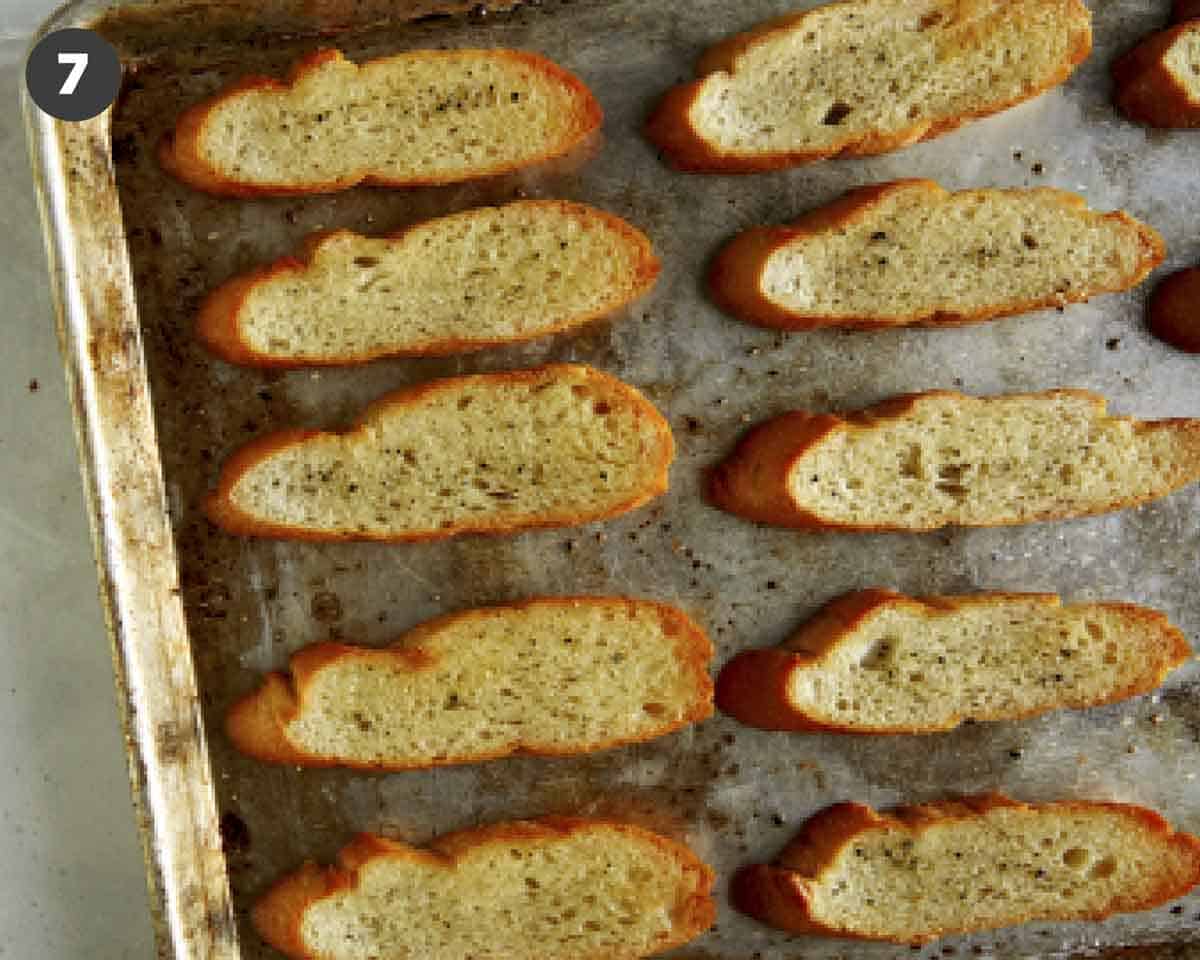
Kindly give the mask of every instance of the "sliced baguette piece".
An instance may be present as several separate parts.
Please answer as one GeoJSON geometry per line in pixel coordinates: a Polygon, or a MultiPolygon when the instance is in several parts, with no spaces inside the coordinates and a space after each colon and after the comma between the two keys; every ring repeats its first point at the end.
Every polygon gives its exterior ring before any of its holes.
{"type": "Polygon", "coordinates": [[[1113,69],[1116,105],[1125,116],[1134,121],[1157,128],[1200,128],[1200,20],[1190,20],[1152,35],[1115,62],[1113,69]]]}
{"type": "Polygon", "coordinates": [[[204,503],[213,522],[234,534],[309,540],[428,540],[468,533],[509,533],[529,528],[574,525],[612,517],[637,507],[666,491],[674,444],[667,422],[638,391],[611,376],[583,365],[555,364],[529,370],[448,378],[389,394],[367,407],[356,423],[343,433],[293,429],[265,435],[238,450],[224,465],[215,490],[204,503]]]}
{"type": "Polygon", "coordinates": [[[1200,353],[1200,267],[1193,267],[1173,274],[1163,281],[1154,292],[1149,305],[1149,323],[1151,331],[1162,340],[1188,353],[1200,353]]]}
{"type": "Polygon", "coordinates": [[[1083,603],[1064,606],[1054,594],[981,593],[965,596],[915,598],[877,588],[849,594],[832,602],[781,647],[743,651],[724,667],[717,682],[718,707],[744,723],[766,729],[871,734],[909,734],[947,731],[966,721],[1014,720],[1061,708],[1080,709],[1129,698],[1156,689],[1170,671],[1191,657],[1191,648],[1182,633],[1157,611],[1124,603],[1083,603]]]}
{"type": "Polygon", "coordinates": [[[706,634],[682,611],[663,604],[624,597],[547,598],[448,615],[418,626],[385,649],[374,649],[326,643],[310,646],[291,657],[291,676],[270,673],[262,687],[236,704],[227,716],[226,731],[237,748],[262,760],[307,766],[342,766],[399,770],[472,762],[517,754],[569,756],[657,738],[711,715],[712,685],[706,668],[714,650],[706,634]]]}
{"type": "Polygon", "coordinates": [[[336,50],[324,49],[296,62],[284,82],[257,76],[244,78],[184,112],[158,150],[163,168],[194,188],[217,194],[245,197],[333,192],[364,183],[392,186],[444,184],[501,174],[566,154],[599,126],[603,115],[593,95],[577,77],[540,55],[507,49],[418,50],[356,64],[336,50]]]}
{"type": "Polygon", "coordinates": [[[740,234],[723,249],[710,270],[709,285],[713,298],[728,312],[759,326],[795,330],[834,326],[868,328],[920,324],[965,324],[1088,299],[1095,294],[1126,290],[1138,284],[1165,258],[1165,245],[1156,231],[1121,212],[1102,214],[1089,210],[1081,196],[1053,189],[990,189],[949,192],[929,180],[903,180],[860,188],[784,227],[760,227],[740,234]]]}
{"type": "Polygon", "coordinates": [[[1045,392],[974,397],[944,390],[908,395],[845,416],[798,411],[775,418],[751,431],[710,477],[709,498],[721,508],[755,521],[804,529],[926,531],[948,526],[997,526],[1067,518],[1114,511],[1164,496],[1200,479],[1200,419],[1144,421],[1106,415],[1104,398],[1083,390],[1054,390],[1045,392]]]}
{"type": "Polygon", "coordinates": [[[364,833],[341,851],[338,867],[322,868],[310,862],[275,885],[252,909],[253,924],[266,942],[295,960],[361,960],[366,957],[459,960],[466,957],[501,960],[629,960],[657,954],[691,940],[713,924],[716,909],[710,895],[714,873],[684,845],[630,824],[603,820],[549,817],[538,820],[502,823],[442,836],[423,849],[364,833]]]}
{"type": "Polygon", "coordinates": [[[1091,16],[1081,0],[846,0],[772,20],[712,47],[697,64],[698,80],[669,90],[647,124],[647,134],[674,167],[685,171],[738,173],[774,169],[838,155],[868,155],[888,152],[947,132],[968,121],[1002,111],[1065,81],[1091,51],[1091,16]]]}
{"type": "Polygon", "coordinates": [[[455,353],[526,340],[575,328],[620,308],[651,288],[660,268],[647,237],[620,218],[586,205],[554,201],[520,201],[501,206],[483,207],[418,224],[389,237],[371,238],[343,230],[311,236],[298,257],[289,257],[226,282],[208,297],[200,310],[197,332],[203,343],[228,362],[260,366],[334,365],[368,361],[380,357],[455,353]]]}
{"type": "Polygon", "coordinates": [[[774,864],[748,867],[736,876],[732,895],[737,908],[769,924],[795,933],[910,943],[924,942],[949,934],[992,929],[1032,921],[1101,920],[1113,914],[1148,910],[1185,894],[1200,881],[1200,838],[1174,830],[1158,813],[1135,805],[1079,801],[1028,805],[994,794],[877,813],[861,803],[836,804],[811,818],[774,864]]]}

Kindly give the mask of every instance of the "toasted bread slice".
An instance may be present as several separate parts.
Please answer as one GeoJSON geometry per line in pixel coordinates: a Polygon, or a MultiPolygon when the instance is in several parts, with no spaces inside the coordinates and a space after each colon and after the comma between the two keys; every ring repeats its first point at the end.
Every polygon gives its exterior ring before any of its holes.
{"type": "Polygon", "coordinates": [[[674,446],[668,423],[637,390],[606,374],[582,365],[556,364],[530,370],[449,378],[390,394],[371,404],[347,432],[288,430],[263,436],[235,453],[223,467],[216,489],[204,503],[210,519],[233,534],[310,540],[429,540],[467,533],[509,533],[527,528],[583,524],[629,511],[666,491],[674,446]]]}
{"type": "Polygon", "coordinates": [[[1200,353],[1200,267],[1193,267],[1173,274],[1161,283],[1155,291],[1149,306],[1149,325],[1152,332],[1162,340],[1186,352],[1200,353]]]}
{"type": "Polygon", "coordinates": [[[864,328],[922,324],[962,324],[1085,300],[1096,294],[1125,290],[1138,284],[1164,259],[1165,247],[1157,232],[1122,212],[1102,214],[1089,210],[1080,196],[1052,189],[992,189],[949,192],[929,180],[905,180],[857,189],[788,226],[755,228],[738,236],[716,257],[708,281],[714,299],[735,316],[763,326],[795,330],[840,325],[864,328]]]}
{"type": "Polygon", "coordinates": [[[740,909],[766,923],[797,933],[919,944],[948,934],[992,929],[1035,920],[1101,920],[1113,914],[1146,910],[1183,895],[1200,881],[1200,838],[1173,830],[1161,816],[1145,808],[1119,803],[1075,802],[1025,805],[998,794],[957,801],[899,808],[882,815],[858,803],[837,804],[811,818],[773,866],[758,865],[742,870],[734,881],[733,900],[740,909]]]}
{"type": "Polygon", "coordinates": [[[1116,87],[1115,98],[1118,108],[1129,118],[1146,125],[1162,128],[1200,128],[1200,20],[1189,20],[1151,36],[1116,62],[1112,68],[1116,87]]]}
{"type": "Polygon", "coordinates": [[[952,729],[964,721],[1013,720],[1061,708],[1085,708],[1148,693],[1192,654],[1187,640],[1161,613],[1129,603],[1085,603],[1065,606],[1052,594],[982,593],[968,596],[913,598],[882,589],[848,594],[831,603],[780,648],[744,651],[723,668],[717,684],[718,706],[742,722],[767,729],[872,734],[929,733],[952,729]]]}
{"type": "Polygon", "coordinates": [[[714,873],[685,846],[630,824],[601,820],[550,817],[539,820],[504,823],[442,836],[423,849],[363,833],[342,851],[337,867],[322,868],[310,862],[281,881],[255,905],[251,918],[260,934],[271,946],[298,960],[361,960],[366,957],[409,957],[418,960],[460,960],[465,957],[511,960],[629,960],[657,954],[693,939],[714,923],[715,907],[710,895],[714,873]]]}
{"type": "Polygon", "coordinates": [[[344,230],[311,237],[298,258],[286,258],[225,283],[209,296],[201,308],[197,330],[202,341],[226,361],[258,366],[342,365],[387,356],[455,353],[524,340],[576,328],[615,310],[649,290],[660,269],[646,236],[620,218],[585,205],[554,201],[520,201],[497,207],[483,207],[418,224],[390,237],[369,238],[344,230]]]}
{"type": "Polygon", "coordinates": [[[239,750],[266,761],[299,765],[407,769],[477,761],[516,754],[569,756],[659,737],[711,715],[712,686],[706,667],[714,651],[705,633],[682,611],[659,603],[622,598],[581,597],[538,599],[519,604],[456,613],[422,624],[383,650],[325,643],[308,647],[291,657],[291,677],[271,673],[262,687],[236,704],[227,716],[226,731],[239,750]]]}
{"type": "Polygon", "coordinates": [[[1200,479],[1200,419],[1144,421],[1106,415],[1104,398],[1086,391],[1056,390],[1039,393],[974,397],[944,390],[897,397],[880,405],[843,416],[795,412],[775,418],[748,433],[731,457],[711,474],[709,496],[720,507],[753,520],[804,529],[928,531],[950,525],[987,526],[1018,524],[1109,512],[1157,498],[1200,479]]]}
{"type": "Polygon", "coordinates": [[[175,129],[160,145],[159,158],[165,169],[193,187],[216,194],[246,197],[331,192],[366,183],[393,186],[444,184],[505,173],[568,153],[601,124],[602,113],[593,95],[577,77],[543,57],[517,50],[417,50],[356,65],[336,50],[320,50],[295,64],[285,82],[263,77],[247,77],[181,114],[175,129]]]}
{"type": "Polygon", "coordinates": [[[1091,16],[1081,0],[844,0],[768,22],[710,48],[697,65],[699,80],[670,90],[647,124],[647,133],[677,169],[699,172],[748,172],[778,168],[842,154],[863,155],[883,153],[941,135],[970,120],[1004,110],[1063,82],[1091,51],[1091,16]]]}

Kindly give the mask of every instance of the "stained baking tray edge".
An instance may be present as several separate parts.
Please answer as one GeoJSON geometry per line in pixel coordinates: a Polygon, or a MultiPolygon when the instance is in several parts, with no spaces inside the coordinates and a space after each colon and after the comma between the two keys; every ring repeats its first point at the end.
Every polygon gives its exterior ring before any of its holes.
{"type": "MultiPolygon", "coordinates": [[[[47,251],[58,334],[74,416],[85,498],[91,527],[137,819],[141,833],[158,957],[179,960],[235,960],[240,955],[221,843],[210,765],[200,713],[196,676],[179,593],[176,562],[131,275],[111,157],[110,110],[84,123],[61,122],[40,111],[22,88],[22,103],[47,251]]],[[[64,6],[43,25],[35,38],[55,29],[88,26],[103,8],[87,0],[64,6]]]]}

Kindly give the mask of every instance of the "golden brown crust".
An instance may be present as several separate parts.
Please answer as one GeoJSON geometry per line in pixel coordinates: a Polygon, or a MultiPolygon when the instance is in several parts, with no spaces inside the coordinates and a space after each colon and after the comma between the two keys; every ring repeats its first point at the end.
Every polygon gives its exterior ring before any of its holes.
{"type": "MultiPolygon", "coordinates": [[[[723,40],[700,58],[696,71],[700,79],[671,88],[664,96],[645,125],[645,135],[661,150],[670,166],[688,173],[751,173],[779,169],[837,156],[862,156],[882,154],[943,135],[968,122],[998,113],[1035,97],[1065,81],[1092,52],[1090,13],[1080,0],[1071,0],[1075,15],[1085,27],[1072,33],[1073,45],[1066,61],[1043,85],[1023,92],[1021,96],[988,104],[978,110],[957,116],[917,120],[908,128],[890,133],[872,132],[850,135],[824,149],[741,153],[725,151],[701,137],[690,122],[690,112],[701,91],[705,77],[716,72],[736,73],[736,62],[743,53],[779,33],[800,29],[814,11],[786,15],[766,22],[746,32],[723,40]]],[[[835,0],[846,4],[857,0],[835,0]]]]}
{"type": "MultiPolygon", "coordinates": [[[[803,530],[836,530],[858,532],[928,532],[949,524],[915,526],[896,523],[862,524],[830,520],[796,505],[789,494],[788,479],[794,465],[821,441],[837,432],[875,429],[890,420],[900,420],[910,415],[917,401],[937,397],[963,401],[980,399],[952,391],[938,390],[897,396],[871,407],[839,415],[793,411],[751,428],[728,458],[709,472],[707,497],[717,507],[752,521],[803,530]]],[[[1149,493],[1070,512],[1049,509],[1018,520],[979,521],[971,526],[1004,526],[1101,514],[1136,506],[1169,494],[1200,479],[1200,419],[1133,421],[1135,431],[1168,430],[1179,435],[1190,451],[1190,460],[1177,472],[1162,476],[1160,486],[1149,493]]],[[[1059,389],[1015,396],[1042,398],[1072,396],[1090,401],[1099,415],[1105,413],[1106,399],[1086,390],[1059,389]]]]}
{"type": "MultiPolygon", "coordinates": [[[[628,281],[628,289],[593,311],[562,318],[555,323],[506,337],[465,339],[450,335],[395,349],[380,348],[363,353],[323,357],[290,357],[260,353],[242,337],[240,313],[247,298],[261,285],[290,275],[305,275],[323,242],[354,234],[350,231],[324,231],[308,236],[295,256],[287,256],[226,281],[207,296],[200,309],[196,327],[197,338],[213,353],[230,363],[266,368],[290,368],[355,364],[387,357],[434,356],[468,352],[535,339],[573,329],[612,313],[649,291],[662,269],[647,236],[618,216],[588,205],[554,200],[517,201],[523,206],[602,223],[638,249],[638,261],[628,281]]],[[[435,221],[416,223],[378,239],[401,244],[409,233],[435,221]]],[[[475,208],[452,217],[472,216],[495,208],[475,208]]]]}
{"type": "Polygon", "coordinates": [[[349,428],[341,431],[290,429],[264,435],[238,449],[222,467],[215,490],[204,499],[203,508],[210,520],[230,534],[312,541],[372,540],[388,542],[415,542],[436,540],[466,534],[500,535],[527,529],[568,526],[607,519],[634,510],[665,492],[669,483],[669,468],[674,456],[674,441],[668,424],[655,407],[636,389],[605,373],[583,365],[551,364],[540,367],[499,373],[446,378],[387,394],[369,405],[349,428]],[[432,392],[457,390],[467,385],[548,382],[560,376],[577,376],[581,374],[590,386],[607,392],[612,402],[628,405],[635,417],[652,425],[655,435],[656,459],[644,464],[644,483],[641,491],[622,502],[596,513],[568,512],[522,517],[495,517],[450,527],[409,532],[331,531],[266,521],[242,511],[233,501],[232,493],[242,475],[279,450],[324,436],[353,436],[363,432],[370,419],[388,409],[411,407],[432,392]]]}
{"type": "Polygon", "coordinates": [[[230,363],[263,367],[285,367],[286,363],[255,351],[240,337],[238,315],[245,301],[258,286],[288,273],[301,273],[309,265],[305,262],[289,256],[230,279],[207,295],[202,303],[198,314],[195,331],[198,340],[214,354],[230,363]]]}
{"type": "MultiPolygon", "coordinates": [[[[896,318],[865,315],[842,317],[794,312],[774,303],[763,292],[763,275],[771,255],[794,241],[836,231],[865,218],[893,193],[921,188],[927,191],[933,204],[950,193],[932,180],[908,179],[856,188],[824,207],[813,210],[788,226],[755,228],[738,235],[721,250],[709,271],[708,286],[714,301],[726,311],[746,321],[769,328],[799,330],[836,326],[862,329],[910,325],[946,326],[975,323],[1053,306],[1085,301],[1096,295],[1128,289],[1142,282],[1166,257],[1165,243],[1156,231],[1121,211],[1104,214],[1102,219],[1122,222],[1137,230],[1140,246],[1137,268],[1118,286],[1073,287],[1065,293],[1055,291],[1041,297],[990,305],[970,311],[923,311],[896,318]]],[[[1061,190],[1037,188],[1049,203],[1060,204],[1067,212],[1087,209],[1083,198],[1061,190]]],[[[967,194],[1025,193],[1029,190],[998,190],[962,191],[967,194]]]]}
{"type": "MultiPolygon", "coordinates": [[[[899,606],[914,608],[919,615],[930,616],[973,606],[1022,601],[1057,609],[1062,603],[1056,594],[989,592],[958,596],[911,597],[890,591],[871,589],[846,594],[832,601],[781,647],[744,651],[733,658],[720,672],[716,687],[717,707],[747,725],[773,730],[807,732],[831,732],[862,735],[921,734],[950,731],[969,718],[958,714],[937,725],[872,726],[833,723],[805,713],[788,697],[791,675],[828,657],[839,645],[882,607],[899,606]]],[[[1190,658],[1192,651],[1186,637],[1160,612],[1133,604],[1112,602],[1087,605],[1117,614],[1141,626],[1146,635],[1131,635],[1125,642],[1150,641],[1142,662],[1143,672],[1102,699],[1063,700],[1057,707],[1079,709],[1113,703],[1152,691],[1174,669],[1190,658]]],[[[1057,708],[1041,707],[1003,715],[971,716],[974,720],[1018,720],[1038,715],[1057,708]]]]}
{"type": "Polygon", "coordinates": [[[738,872],[731,890],[736,908],[770,925],[798,934],[841,937],[859,940],[881,939],[896,942],[927,942],[949,934],[972,932],[975,928],[947,924],[909,940],[884,936],[874,936],[825,924],[812,915],[810,893],[821,881],[821,873],[832,864],[846,845],[873,829],[903,830],[917,836],[934,825],[956,820],[968,822],[999,808],[1019,809],[1039,813],[1088,815],[1108,810],[1127,818],[1149,834],[1166,840],[1191,861],[1189,871],[1180,877],[1163,876],[1146,889],[1129,890],[1103,910],[1088,914],[1056,912],[1051,901],[1044,912],[1014,913],[1004,925],[1014,925],[1032,920],[1101,920],[1115,913],[1149,909],[1184,895],[1200,881],[1200,838],[1173,830],[1169,823],[1154,811],[1134,805],[1110,802],[1070,801],[1042,804],[1024,804],[998,793],[994,793],[879,812],[858,803],[837,804],[811,817],[777,860],[778,866],[755,865],[738,872]]]}
{"type": "Polygon", "coordinates": [[[1155,291],[1149,305],[1149,328],[1157,337],[1181,350],[1191,353],[1200,353],[1200,267],[1195,267],[1174,273],[1161,283],[1155,291]]]}
{"type": "MultiPolygon", "coordinates": [[[[798,631],[780,645],[780,649],[814,658],[836,644],[845,634],[855,631],[864,619],[881,607],[894,603],[911,602],[912,598],[895,591],[879,588],[868,588],[844,594],[832,600],[823,607],[798,631]]],[[[919,602],[934,610],[951,609],[955,598],[931,596],[919,598],[919,602]]]]}
{"type": "MultiPolygon", "coordinates": [[[[243,92],[263,90],[286,91],[302,76],[317,69],[325,63],[342,59],[340,51],[328,49],[314,51],[291,66],[284,81],[260,75],[249,75],[236,80],[216,95],[192,106],[181,114],[174,129],[165,134],[158,146],[158,159],[165,172],[194,188],[221,195],[252,199],[259,196],[297,194],[317,191],[280,188],[279,192],[255,188],[225,178],[199,161],[196,149],[211,111],[221,103],[243,92]]],[[[354,184],[345,182],[324,185],[326,190],[344,189],[354,184]]]]}
{"type": "Polygon", "coordinates": [[[802,454],[835,431],[844,428],[844,421],[834,415],[795,411],[772,419],[751,430],[740,442],[731,456],[709,473],[707,489],[708,498],[716,507],[757,522],[792,526],[802,529],[822,529],[822,523],[813,515],[796,508],[787,487],[787,478],[794,463],[802,454]]]}
{"type": "Polygon", "coordinates": [[[273,763],[304,765],[332,765],[316,763],[295,748],[285,735],[286,726],[297,716],[298,707],[294,681],[283,673],[270,673],[265,676],[260,687],[235,702],[226,715],[224,727],[226,735],[236,748],[250,756],[273,763]]]}
{"type": "MultiPolygon", "coordinates": [[[[160,142],[158,154],[162,169],[188,185],[213,194],[250,199],[265,196],[283,196],[333,192],[364,184],[392,187],[435,185],[500,175],[562,156],[581,144],[602,123],[603,113],[593,94],[579,78],[561,66],[537,54],[507,49],[479,50],[422,50],[399,55],[447,59],[464,55],[506,58],[522,62],[549,81],[569,90],[576,106],[570,136],[561,143],[547,144],[544,150],[519,163],[503,163],[459,173],[394,179],[363,170],[341,178],[319,183],[247,183],[228,177],[201,161],[199,149],[211,112],[226,101],[246,91],[287,91],[306,75],[328,62],[345,60],[337,49],[322,49],[299,60],[290,69],[284,81],[262,76],[243,77],[212,97],[189,108],[180,116],[175,129],[160,142]]],[[[359,69],[392,58],[384,57],[361,64],[359,69]]]]}
{"type": "Polygon", "coordinates": [[[803,732],[820,732],[823,728],[800,713],[790,704],[789,685],[791,672],[803,657],[782,649],[749,649],[738,654],[721,669],[716,682],[716,703],[719,710],[746,725],[768,730],[803,732]]]}
{"type": "MultiPolygon", "coordinates": [[[[805,716],[791,703],[788,691],[791,671],[815,660],[845,636],[856,630],[861,622],[882,606],[911,599],[892,591],[874,588],[845,594],[829,602],[809,620],[801,630],[778,647],[747,650],[738,654],[722,668],[716,683],[716,704],[719,709],[748,725],[770,730],[802,732],[860,732],[854,728],[826,724],[805,716]]],[[[932,605],[940,603],[943,598],[922,598],[932,605]]]]}
{"type": "Polygon", "coordinates": [[[1183,22],[1149,37],[1114,63],[1112,70],[1115,87],[1115,104],[1128,119],[1150,126],[1161,128],[1200,128],[1200,100],[1193,99],[1167,67],[1163,59],[1172,45],[1185,33],[1200,30],[1200,25],[1195,22],[1183,22]]]}
{"type": "Polygon", "coordinates": [[[287,956],[308,960],[311,956],[302,939],[300,925],[304,910],[311,903],[344,890],[352,885],[352,878],[333,866],[323,869],[312,863],[305,863],[299,870],[274,885],[254,906],[251,915],[252,922],[260,937],[269,945],[287,956]]]}
{"type": "Polygon", "coordinates": [[[623,597],[575,596],[532,599],[443,615],[422,623],[382,650],[331,643],[313,644],[297,652],[290,661],[291,674],[269,673],[260,688],[237,701],[227,714],[225,730],[233,745],[246,754],[266,762],[315,767],[343,766],[348,768],[398,771],[477,762],[515,755],[572,756],[654,739],[708,718],[712,713],[713,685],[707,669],[714,652],[712,643],[702,628],[678,608],[653,601],[623,597]],[[389,669],[416,672],[434,667],[438,659],[423,646],[426,640],[462,621],[487,616],[498,610],[523,611],[536,607],[572,607],[577,605],[651,609],[658,615],[665,635],[674,641],[677,669],[691,677],[695,698],[685,715],[638,734],[575,746],[519,744],[491,750],[429,758],[393,758],[367,762],[354,759],[309,753],[293,744],[287,736],[287,725],[299,715],[314,675],[328,664],[357,658],[389,669]]]}
{"type": "Polygon", "coordinates": [[[252,923],[266,942],[295,960],[312,960],[313,956],[304,942],[301,931],[304,913],[311,904],[326,897],[354,891],[358,882],[358,870],[376,858],[396,858],[452,871],[462,856],[481,846],[560,838],[577,832],[608,831],[635,842],[654,846],[679,864],[688,881],[689,891],[672,916],[673,930],[654,950],[659,953],[693,939],[714,924],[716,912],[710,893],[715,879],[714,872],[683,844],[628,823],[614,820],[549,816],[534,820],[505,822],[444,834],[423,849],[369,834],[360,834],[339,854],[337,867],[321,867],[307,862],[298,871],[278,881],[253,907],[252,923]]]}

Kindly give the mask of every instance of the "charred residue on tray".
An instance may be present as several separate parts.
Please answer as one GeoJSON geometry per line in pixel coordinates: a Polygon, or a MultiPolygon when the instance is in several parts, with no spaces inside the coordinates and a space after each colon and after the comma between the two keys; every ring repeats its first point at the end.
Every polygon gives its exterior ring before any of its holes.
{"type": "Polygon", "coordinates": [[[322,590],[312,594],[310,602],[310,610],[312,618],[316,621],[323,624],[333,624],[341,620],[343,616],[343,610],[341,600],[337,593],[327,590],[322,590]]]}
{"type": "Polygon", "coordinates": [[[223,850],[227,856],[246,854],[251,848],[252,837],[248,825],[238,814],[232,811],[226,811],[220,815],[219,828],[223,850]]]}
{"type": "Polygon", "coordinates": [[[1164,729],[1164,739],[1174,742],[1180,741],[1179,733],[1183,732],[1195,744],[1200,744],[1200,681],[1192,680],[1184,683],[1169,685],[1161,691],[1161,706],[1165,712],[1152,712],[1151,721],[1156,726],[1165,726],[1164,721],[1168,714],[1174,722],[1175,729],[1164,729]],[[1155,724],[1153,717],[1162,718],[1155,724]]]}

